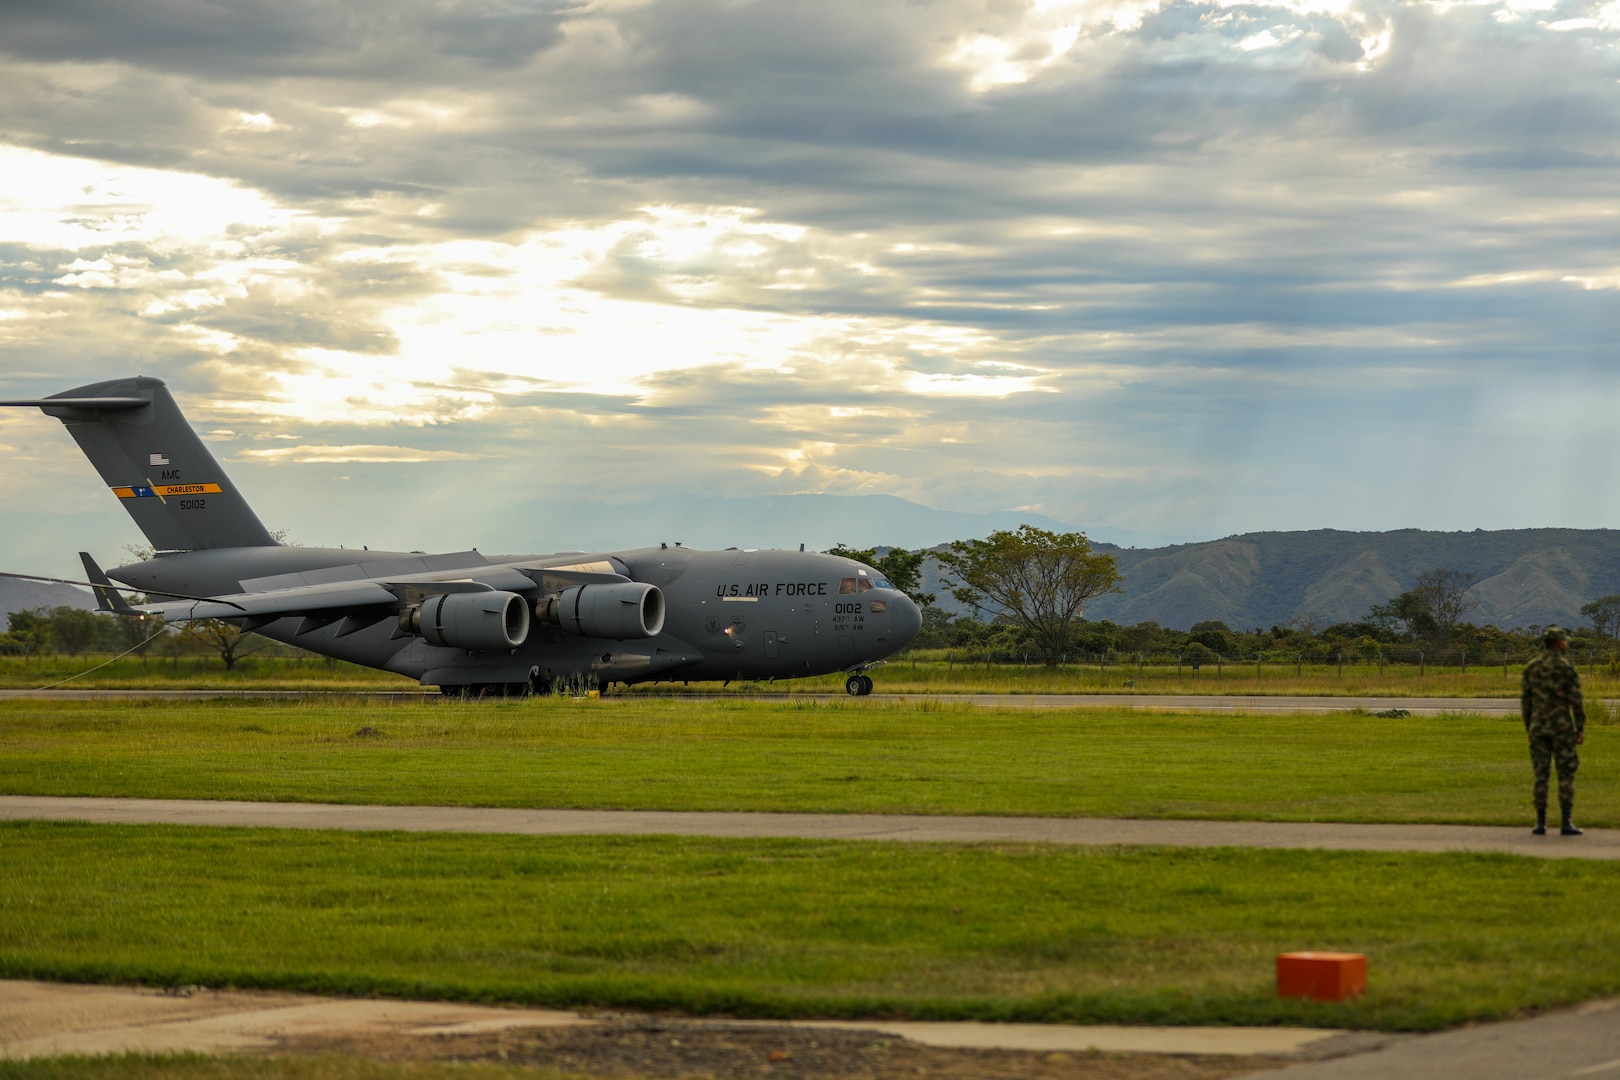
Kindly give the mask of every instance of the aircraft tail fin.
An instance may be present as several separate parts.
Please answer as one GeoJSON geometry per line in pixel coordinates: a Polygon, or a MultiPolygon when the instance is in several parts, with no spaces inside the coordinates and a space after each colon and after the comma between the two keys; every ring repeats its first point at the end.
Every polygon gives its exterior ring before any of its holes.
{"type": "Polygon", "coordinates": [[[0,401],[0,405],[35,406],[61,421],[155,549],[160,552],[229,547],[275,546],[275,542],[182,414],[164,383],[157,378],[137,377],[92,384],[41,399],[0,401]]]}

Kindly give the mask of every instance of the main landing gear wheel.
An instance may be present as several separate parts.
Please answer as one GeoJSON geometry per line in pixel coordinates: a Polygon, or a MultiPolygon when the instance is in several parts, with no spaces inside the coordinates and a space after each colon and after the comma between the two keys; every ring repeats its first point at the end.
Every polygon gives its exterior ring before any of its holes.
{"type": "Polygon", "coordinates": [[[863,674],[852,674],[846,680],[846,692],[851,696],[866,696],[872,694],[874,687],[874,682],[870,677],[863,674]]]}

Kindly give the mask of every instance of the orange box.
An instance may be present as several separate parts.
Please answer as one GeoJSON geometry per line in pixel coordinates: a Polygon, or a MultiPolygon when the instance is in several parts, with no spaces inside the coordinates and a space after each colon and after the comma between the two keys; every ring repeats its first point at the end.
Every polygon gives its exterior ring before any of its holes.
{"type": "Polygon", "coordinates": [[[1367,976],[1367,958],[1361,954],[1322,952],[1281,953],[1276,960],[1277,992],[1280,997],[1306,997],[1321,1001],[1340,1001],[1365,993],[1367,976]]]}

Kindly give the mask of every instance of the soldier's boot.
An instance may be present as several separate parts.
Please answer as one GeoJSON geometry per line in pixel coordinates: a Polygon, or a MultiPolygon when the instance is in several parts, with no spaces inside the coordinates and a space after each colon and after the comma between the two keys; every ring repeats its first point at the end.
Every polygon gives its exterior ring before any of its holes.
{"type": "Polygon", "coordinates": [[[1535,807],[1536,813],[1536,824],[1532,831],[1533,835],[1541,836],[1546,834],[1546,819],[1547,809],[1545,805],[1538,805],[1535,807]]]}
{"type": "Polygon", "coordinates": [[[1572,804],[1562,804],[1562,819],[1561,836],[1574,836],[1583,835],[1583,831],[1572,823],[1572,804]]]}

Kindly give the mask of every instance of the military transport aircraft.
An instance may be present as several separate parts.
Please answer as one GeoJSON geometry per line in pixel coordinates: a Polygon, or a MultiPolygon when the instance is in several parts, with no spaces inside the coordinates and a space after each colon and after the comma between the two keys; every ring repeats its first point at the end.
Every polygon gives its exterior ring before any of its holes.
{"type": "Polygon", "coordinates": [[[849,695],[868,695],[874,686],[867,669],[907,645],[921,628],[919,608],[872,568],[841,557],[813,552],[735,549],[703,551],[667,544],[627,551],[488,557],[475,550],[442,554],[285,546],[273,539],[181,413],[161,379],[140,377],[96,383],[41,399],[0,401],[1,406],[35,406],[60,419],[154,548],[155,557],[102,572],[88,554],[80,555],[102,610],[125,615],[157,614],[171,621],[218,619],[304,649],[405,675],[453,694],[545,692],[562,685],[593,686],[661,680],[774,679],[844,672],[849,695]],[[139,591],[147,601],[131,605],[121,594],[139,591]]]}

